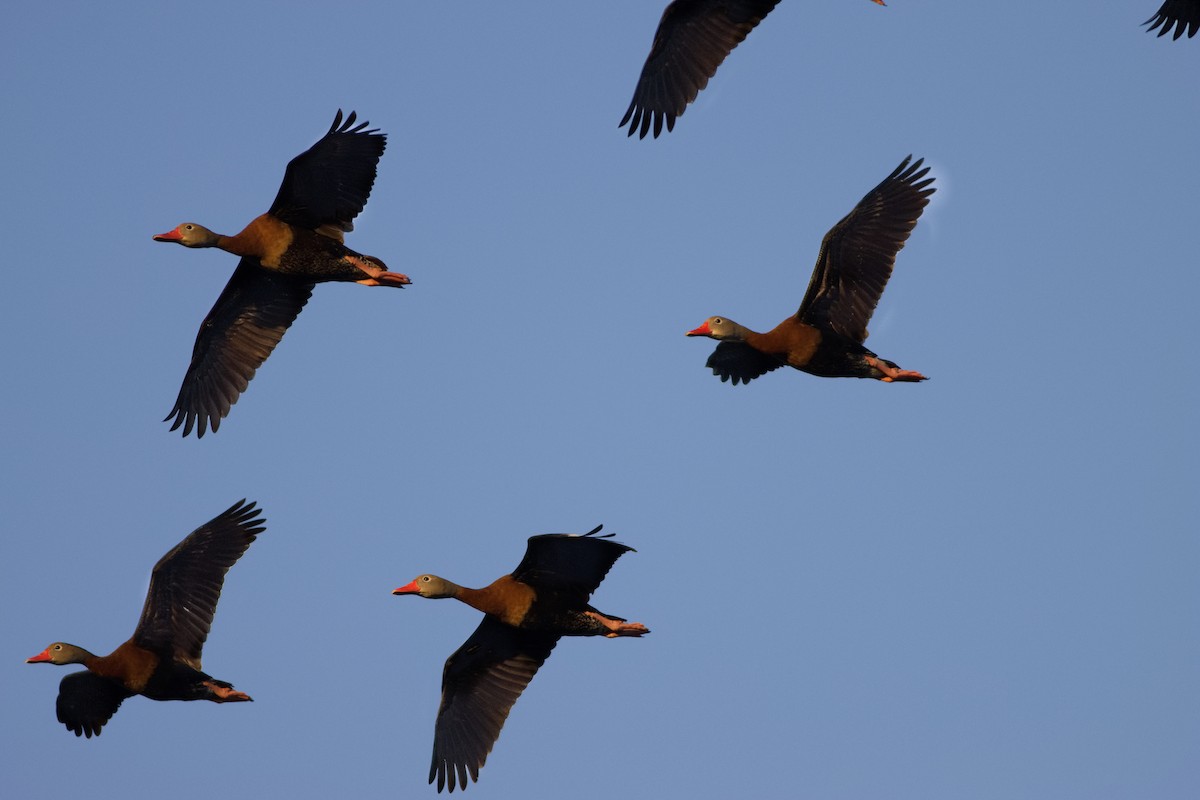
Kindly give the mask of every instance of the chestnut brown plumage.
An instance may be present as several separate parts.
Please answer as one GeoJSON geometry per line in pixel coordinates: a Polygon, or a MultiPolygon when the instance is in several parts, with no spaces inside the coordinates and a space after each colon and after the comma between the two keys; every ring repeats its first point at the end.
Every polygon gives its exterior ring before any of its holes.
{"type": "MultiPolygon", "coordinates": [[[[629,124],[627,135],[642,138],[652,129],[654,138],[659,137],[665,122],[666,130],[672,131],[676,120],[705,87],[729,54],[781,0],[674,0],[665,9],[656,30],[650,52],[640,74],[632,100],[619,125],[629,124]]],[[[884,0],[871,0],[881,6],[884,0]]]]}
{"type": "Polygon", "coordinates": [[[805,296],[797,312],[767,333],[758,333],[722,317],[711,317],[686,335],[709,337],[721,341],[706,363],[721,380],[746,383],[770,371],[786,365],[818,376],[872,378],[888,382],[926,380],[920,373],[902,369],[864,347],[868,323],[892,273],[897,253],[902,249],[934,190],[922,158],[913,163],[908,155],[892,173],[866,195],[855,208],[826,234],[805,296]]]}
{"type": "Polygon", "coordinates": [[[201,653],[209,632],[226,573],[266,526],[255,504],[242,500],[186,537],[155,564],[143,610],[133,636],[107,656],[97,656],[80,647],[62,642],[53,643],[26,663],[83,664],[87,669],[63,677],[56,704],[58,720],[78,736],[96,736],[126,698],[139,694],[155,700],[207,700],[218,703],[248,701],[252,698],[202,671],[201,653]]]}
{"type": "Polygon", "coordinates": [[[325,136],[288,164],[281,187],[271,207],[234,236],[219,235],[195,223],[183,223],[171,231],[154,236],[154,240],[196,248],[215,247],[242,257],[240,263],[198,331],[192,358],[174,406],[166,418],[186,436],[195,428],[201,438],[210,425],[214,432],[310,298],[315,282],[340,281],[401,288],[410,282],[406,275],[389,272],[380,259],[358,253],[343,244],[343,234],[353,230],[353,219],[363,210],[375,181],[377,164],[386,146],[386,136],[364,122],[357,125],[354,111],[343,120],[340,109],[325,136]]]}
{"type": "Polygon", "coordinates": [[[1148,31],[1158,30],[1157,36],[1162,37],[1175,29],[1171,39],[1176,40],[1186,33],[1189,38],[1193,37],[1200,28],[1200,0],[1166,0],[1154,16],[1147,20],[1143,25],[1149,25],[1148,31]]]}
{"type": "Polygon", "coordinates": [[[453,597],[486,614],[475,633],[444,663],[442,697],[437,717],[429,782],[437,781],[438,791],[468,786],[468,778],[476,780],[515,702],[562,636],[640,636],[650,632],[646,626],[596,611],[587,601],[618,558],[633,549],[598,534],[602,526],[582,535],[549,534],[530,537],[524,558],[512,573],[481,589],[469,589],[433,575],[422,575],[392,592],[436,599],[453,597]]]}

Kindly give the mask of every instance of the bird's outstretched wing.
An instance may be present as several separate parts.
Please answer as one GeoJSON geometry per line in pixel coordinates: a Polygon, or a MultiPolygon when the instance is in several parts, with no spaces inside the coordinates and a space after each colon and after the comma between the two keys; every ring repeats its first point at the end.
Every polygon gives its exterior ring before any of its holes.
{"type": "Polygon", "coordinates": [[[923,158],[911,163],[910,155],[881,183],[865,195],[855,208],[826,234],[805,296],[797,313],[800,322],[820,328],[828,328],[861,344],[867,337],[867,325],[892,273],[897,253],[905,244],[935,189],[930,186],[934,178],[925,178],[929,167],[922,168],[923,158]]]}
{"type": "Polygon", "coordinates": [[[164,420],[173,421],[171,431],[182,427],[185,438],[195,428],[201,438],[209,426],[215,432],[224,418],[310,298],[314,284],[292,276],[263,269],[253,257],[244,257],[201,325],[195,341],[192,357],[173,408],[164,420]]]}
{"type": "Polygon", "coordinates": [[[619,125],[629,124],[628,136],[636,133],[643,139],[653,125],[653,136],[658,138],[665,122],[668,131],[673,130],[675,120],[698,95],[726,57],[777,4],[780,0],[676,0],[666,7],[656,30],[651,50],[640,74],[632,100],[619,125]]]}
{"type": "Polygon", "coordinates": [[[324,232],[353,230],[353,220],[364,208],[375,182],[377,165],[386,147],[386,135],[368,127],[366,121],[355,126],[356,114],[352,111],[344,120],[340,109],[328,132],[310,148],[289,162],[280,190],[268,212],[274,216],[293,225],[314,230],[322,227],[324,232]]]}
{"type": "Polygon", "coordinates": [[[442,696],[436,723],[429,783],[436,781],[439,793],[447,784],[452,793],[457,785],[465,789],[469,779],[477,781],[479,772],[498,737],[512,707],[557,643],[558,636],[529,632],[510,627],[490,616],[486,616],[471,637],[446,661],[443,675],[442,696]]]}
{"type": "Polygon", "coordinates": [[[265,521],[255,503],[242,500],[196,530],[160,559],[153,569],[146,601],[132,641],[139,646],[200,670],[202,649],[208,635],[227,571],[243,554],[259,533],[265,530],[265,521]]]}
{"type": "Polygon", "coordinates": [[[1148,32],[1159,28],[1157,36],[1161,37],[1168,34],[1174,28],[1172,39],[1178,40],[1185,32],[1189,38],[1193,37],[1200,28],[1200,0],[1166,0],[1154,16],[1147,20],[1143,25],[1149,25],[1148,32]]]}

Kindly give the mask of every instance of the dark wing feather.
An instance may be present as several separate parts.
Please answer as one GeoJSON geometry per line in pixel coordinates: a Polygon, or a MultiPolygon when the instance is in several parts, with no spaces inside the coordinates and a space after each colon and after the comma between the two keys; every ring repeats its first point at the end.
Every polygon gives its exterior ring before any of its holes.
{"type": "Polygon", "coordinates": [[[1189,38],[1193,37],[1200,28],[1200,0],[1166,0],[1154,16],[1142,24],[1149,25],[1148,32],[1160,28],[1157,35],[1161,37],[1167,34],[1174,28],[1173,39],[1177,40],[1186,32],[1189,38]]]}
{"type": "Polygon", "coordinates": [[[620,556],[634,548],[611,540],[612,534],[597,537],[602,525],[586,534],[547,534],[529,537],[526,554],[518,566],[512,573],[512,577],[539,590],[552,590],[568,605],[581,606],[585,604],[620,556]]]}
{"type": "Polygon", "coordinates": [[[171,658],[196,670],[201,670],[201,652],[212,622],[226,573],[265,528],[265,522],[255,504],[242,500],[193,532],[159,560],[153,569],[146,601],[133,640],[138,646],[171,658]]]}
{"type": "Polygon", "coordinates": [[[782,361],[758,350],[743,342],[731,341],[724,341],[719,343],[705,364],[724,382],[732,380],[732,384],[745,383],[784,365],[782,361]]]}
{"type": "Polygon", "coordinates": [[[893,270],[896,256],[905,243],[935,189],[928,186],[934,178],[923,179],[929,167],[922,168],[923,158],[910,165],[910,155],[886,178],[866,195],[855,208],[825,235],[806,295],[796,315],[800,321],[817,328],[828,329],[860,343],[867,338],[867,325],[893,270]]]}
{"type": "Polygon", "coordinates": [[[88,671],[73,672],[62,679],[56,703],[57,719],[78,736],[92,737],[100,735],[101,729],[118,709],[124,699],[132,695],[115,681],[96,675],[88,671]]]}
{"type": "Polygon", "coordinates": [[[209,425],[215,433],[223,419],[298,315],[311,295],[313,284],[297,278],[264,270],[255,258],[244,257],[199,329],[190,363],[174,406],[164,420],[174,420],[170,430],[182,427],[185,438],[195,426],[201,438],[209,425]]]}
{"type": "Polygon", "coordinates": [[[376,167],[386,147],[386,136],[375,129],[366,130],[368,123],[364,122],[355,126],[356,114],[352,111],[343,123],[340,109],[327,134],[309,149],[289,162],[280,190],[269,211],[274,216],[296,226],[311,229],[332,225],[343,231],[353,231],[352,221],[365,207],[376,177],[376,167]]]}
{"type": "Polygon", "coordinates": [[[673,130],[675,120],[698,95],[726,57],[777,4],[780,0],[676,0],[667,6],[657,28],[651,50],[639,77],[633,98],[618,127],[629,123],[629,137],[636,132],[643,139],[653,123],[653,137],[659,137],[665,120],[667,131],[673,130]]]}
{"type": "Polygon", "coordinates": [[[557,643],[557,636],[519,631],[487,615],[474,633],[446,662],[443,675],[442,694],[435,730],[433,753],[429,782],[436,780],[439,793],[448,784],[451,793],[458,785],[465,789],[469,778],[476,781],[512,707],[557,643]]]}

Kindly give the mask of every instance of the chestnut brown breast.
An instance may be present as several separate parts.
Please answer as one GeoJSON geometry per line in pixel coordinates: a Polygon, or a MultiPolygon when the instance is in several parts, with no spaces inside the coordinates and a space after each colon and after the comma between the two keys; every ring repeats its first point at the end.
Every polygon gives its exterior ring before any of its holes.
{"type": "Polygon", "coordinates": [[[459,599],[476,609],[499,619],[507,625],[514,627],[520,627],[536,599],[536,591],[530,586],[515,579],[509,574],[498,579],[488,586],[478,590],[463,588],[459,599]]]}
{"type": "Polygon", "coordinates": [[[789,317],[767,333],[748,336],[745,342],[757,350],[777,357],[794,367],[803,367],[809,363],[820,345],[822,338],[820,331],[812,326],[806,325],[794,317],[789,317]]]}
{"type": "Polygon", "coordinates": [[[257,258],[265,268],[278,268],[284,254],[292,244],[295,236],[292,226],[267,213],[252,220],[240,233],[222,240],[221,249],[237,255],[257,258]]]}

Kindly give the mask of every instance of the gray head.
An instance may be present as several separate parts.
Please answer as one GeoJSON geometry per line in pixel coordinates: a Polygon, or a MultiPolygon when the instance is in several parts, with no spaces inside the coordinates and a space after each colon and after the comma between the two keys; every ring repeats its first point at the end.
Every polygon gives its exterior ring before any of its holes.
{"type": "Polygon", "coordinates": [[[62,642],[55,642],[47,647],[43,652],[26,660],[26,663],[48,663],[60,665],[82,663],[94,656],[90,652],[77,646],[62,642]]]}
{"type": "Polygon", "coordinates": [[[705,336],[719,340],[741,341],[745,339],[746,328],[725,317],[714,316],[709,318],[697,328],[686,332],[686,336],[705,336]]]}
{"type": "Polygon", "coordinates": [[[154,241],[178,243],[186,247],[194,248],[215,247],[221,237],[212,231],[196,223],[184,222],[169,232],[153,236],[154,241]]]}
{"type": "Polygon", "coordinates": [[[461,588],[456,584],[440,577],[429,574],[419,576],[409,583],[396,589],[392,593],[396,595],[415,594],[425,598],[435,599],[455,597],[461,588]]]}

